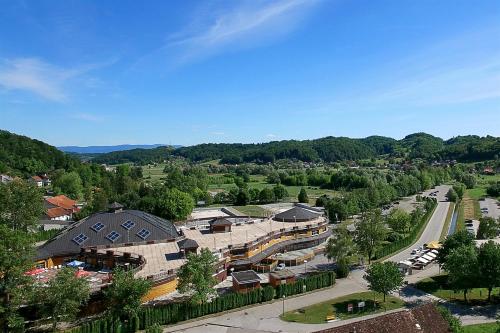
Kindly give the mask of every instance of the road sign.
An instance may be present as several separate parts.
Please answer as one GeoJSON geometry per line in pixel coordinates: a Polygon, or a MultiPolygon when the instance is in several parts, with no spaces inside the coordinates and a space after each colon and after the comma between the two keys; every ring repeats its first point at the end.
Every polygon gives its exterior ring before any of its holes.
{"type": "Polygon", "coordinates": [[[353,310],[353,304],[351,303],[348,304],[348,310],[347,308],[348,312],[352,312],[353,310]]]}

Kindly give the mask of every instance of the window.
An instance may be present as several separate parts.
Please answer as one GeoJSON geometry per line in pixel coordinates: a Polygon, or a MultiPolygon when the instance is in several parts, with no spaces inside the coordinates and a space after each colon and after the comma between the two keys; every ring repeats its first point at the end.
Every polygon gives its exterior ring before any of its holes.
{"type": "Polygon", "coordinates": [[[77,236],[73,238],[73,240],[76,244],[80,245],[84,243],[89,237],[82,233],[77,236]]]}
{"type": "Polygon", "coordinates": [[[99,232],[101,230],[106,226],[100,222],[98,222],[92,226],[91,229],[93,229],[95,232],[99,232]]]}
{"type": "Polygon", "coordinates": [[[135,226],[135,223],[132,221],[129,220],[125,222],[122,224],[122,228],[123,227],[127,230],[129,230],[135,226]]]}
{"type": "Polygon", "coordinates": [[[105,237],[112,242],[115,242],[120,236],[120,234],[115,231],[112,231],[105,237]]]}
{"type": "Polygon", "coordinates": [[[141,229],[137,234],[138,236],[144,240],[149,237],[150,233],[150,231],[146,229],[141,229]]]}

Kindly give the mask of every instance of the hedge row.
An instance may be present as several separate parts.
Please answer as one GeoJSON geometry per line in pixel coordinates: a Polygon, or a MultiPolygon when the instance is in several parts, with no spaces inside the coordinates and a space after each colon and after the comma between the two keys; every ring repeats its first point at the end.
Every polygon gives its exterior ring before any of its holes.
{"type": "Polygon", "coordinates": [[[432,200],[433,205],[422,217],[415,227],[411,231],[407,236],[399,240],[385,246],[377,251],[375,255],[375,259],[379,259],[387,256],[397,252],[404,248],[409,246],[415,242],[421,231],[425,227],[427,223],[434,211],[437,205],[437,200],[432,200]]]}
{"type": "Polygon", "coordinates": [[[332,286],[335,282],[335,272],[324,272],[302,279],[298,279],[295,283],[286,285],[279,285],[276,289],[270,286],[250,291],[244,294],[234,293],[230,293],[219,297],[208,303],[194,304],[188,302],[178,303],[170,303],[162,305],[144,307],[140,312],[138,316],[131,318],[127,321],[123,322],[109,318],[103,318],[92,321],[71,329],[66,332],[71,333],[132,333],[138,330],[146,329],[154,324],[167,325],[179,322],[225,311],[249,305],[267,302],[275,298],[280,298],[284,296],[289,296],[325,287],[332,286]]]}

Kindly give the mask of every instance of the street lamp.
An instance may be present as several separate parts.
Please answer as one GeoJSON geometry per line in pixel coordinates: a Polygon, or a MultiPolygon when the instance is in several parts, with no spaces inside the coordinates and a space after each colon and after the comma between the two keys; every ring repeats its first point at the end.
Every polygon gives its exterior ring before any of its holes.
{"type": "Polygon", "coordinates": [[[305,274],[307,274],[307,260],[304,260],[305,268],[305,274]]]}
{"type": "Polygon", "coordinates": [[[285,300],[286,296],[284,294],[282,297],[283,303],[282,301],[283,308],[282,312],[282,316],[284,316],[285,310],[285,300]]]}

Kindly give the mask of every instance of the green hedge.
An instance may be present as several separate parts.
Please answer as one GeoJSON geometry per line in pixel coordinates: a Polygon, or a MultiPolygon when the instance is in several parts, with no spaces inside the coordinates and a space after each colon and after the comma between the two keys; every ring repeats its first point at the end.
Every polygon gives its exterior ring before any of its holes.
{"type": "Polygon", "coordinates": [[[400,250],[409,246],[415,242],[421,231],[426,225],[428,221],[433,213],[437,205],[437,201],[432,199],[432,207],[425,213],[417,224],[406,237],[387,245],[380,249],[375,253],[375,259],[379,259],[387,256],[397,252],[400,250]]]}
{"type": "Polygon", "coordinates": [[[131,333],[145,329],[156,324],[167,325],[229,310],[249,305],[267,302],[275,298],[280,298],[284,295],[289,296],[325,287],[332,286],[335,282],[335,272],[324,272],[302,279],[298,279],[295,283],[287,285],[280,285],[276,289],[270,286],[253,290],[245,294],[231,293],[218,297],[209,303],[193,304],[188,302],[180,303],[172,303],[161,305],[144,307],[140,312],[138,317],[135,317],[125,322],[120,322],[107,317],[88,322],[67,331],[69,333],[131,333]]]}

